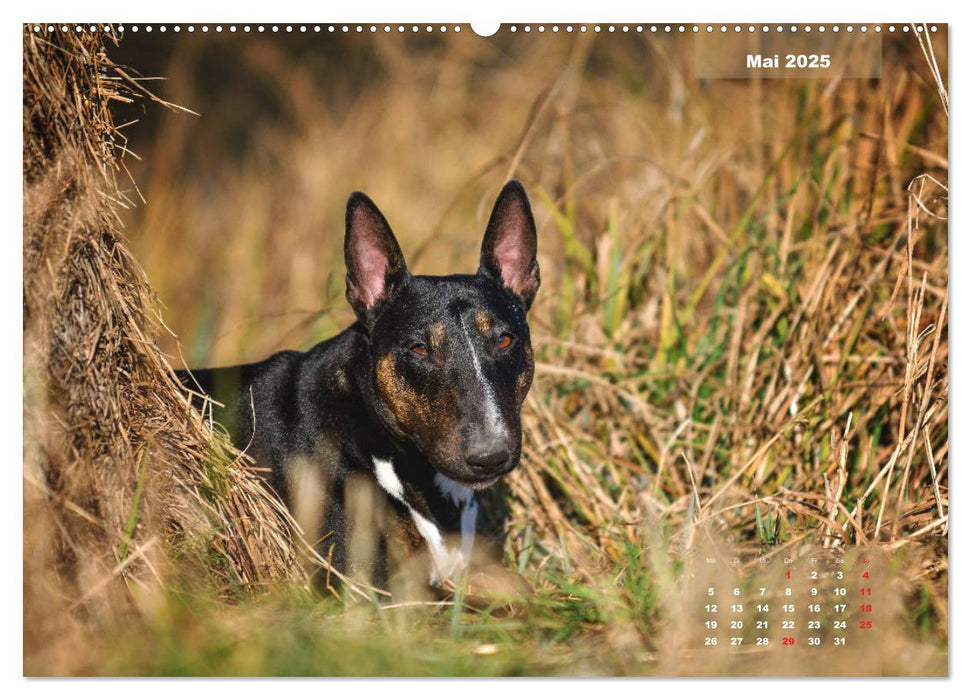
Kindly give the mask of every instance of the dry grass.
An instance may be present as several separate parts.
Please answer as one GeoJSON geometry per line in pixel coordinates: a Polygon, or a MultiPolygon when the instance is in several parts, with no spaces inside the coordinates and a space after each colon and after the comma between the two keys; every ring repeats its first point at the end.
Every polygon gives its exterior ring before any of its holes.
{"type": "MultiPolygon", "coordinates": [[[[677,594],[693,555],[711,543],[802,546],[809,542],[877,547],[894,561],[893,626],[883,657],[859,658],[849,672],[939,673],[947,631],[948,426],[946,42],[940,34],[923,49],[912,36],[885,40],[883,80],[697,81],[692,75],[690,37],[504,34],[488,42],[465,33],[439,36],[125,38],[115,58],[169,77],[152,89],[202,116],[157,112],[131,140],[144,161],[127,161],[148,203],[125,212],[126,230],[178,336],[159,339],[168,356],[193,365],[250,362],[283,347],[307,347],[348,324],[340,251],[344,197],[353,189],[365,189],[388,215],[413,270],[431,274],[474,269],[477,247],[496,188],[512,174],[524,181],[538,217],[543,284],[532,315],[538,374],[525,409],[525,462],[506,485],[505,556],[534,586],[535,599],[512,621],[445,611],[414,633],[463,640],[450,667],[392,655],[375,673],[434,672],[726,673],[745,667],[664,656],[664,634],[685,623],[677,594]],[[515,649],[518,661],[500,656],[471,671],[457,656],[485,640],[515,649]]],[[[269,661],[275,640],[259,664],[251,656],[207,657],[194,672],[287,672],[269,661]]],[[[330,613],[293,623],[346,641],[345,630],[330,613]]],[[[207,629],[218,637],[262,625],[217,614],[207,629]]],[[[362,668],[325,654],[297,668],[339,673],[362,668]]],[[[184,666],[127,655],[121,669],[158,673],[184,666]]],[[[411,638],[394,622],[391,644],[405,650],[411,638]]],[[[128,452],[128,491],[139,460],[128,452]]],[[[147,385],[171,387],[158,373],[147,385]]]]}
{"type": "Polygon", "coordinates": [[[36,34],[24,28],[24,640],[26,673],[79,671],[98,660],[97,630],[124,620],[145,603],[148,592],[204,582],[226,596],[277,580],[299,580],[303,576],[283,511],[222,441],[196,426],[156,344],[160,324],[148,284],[119,235],[119,213],[131,204],[116,184],[124,175],[125,140],[115,127],[110,111],[114,103],[137,100],[140,89],[104,53],[116,37],[96,34],[36,34]]]}

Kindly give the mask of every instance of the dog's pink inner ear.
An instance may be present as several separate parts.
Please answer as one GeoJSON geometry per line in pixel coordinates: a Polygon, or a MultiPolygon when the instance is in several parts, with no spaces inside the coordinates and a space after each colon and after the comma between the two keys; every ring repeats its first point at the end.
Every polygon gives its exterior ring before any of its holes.
{"type": "Polygon", "coordinates": [[[357,237],[352,244],[352,257],[354,261],[354,269],[352,273],[353,282],[360,300],[365,307],[369,308],[379,301],[387,296],[387,276],[389,264],[389,259],[387,254],[373,236],[366,233],[357,237]]]}
{"type": "Polygon", "coordinates": [[[406,272],[405,263],[399,247],[386,221],[374,204],[363,193],[354,193],[349,200],[347,214],[345,246],[345,259],[347,270],[347,297],[359,317],[371,309],[380,301],[391,297],[394,287],[406,272]]]}
{"type": "Polygon", "coordinates": [[[524,193],[518,188],[511,188],[507,185],[497,202],[486,237],[482,260],[484,267],[501,280],[505,287],[525,300],[528,306],[538,287],[538,269],[536,263],[536,239],[535,228],[524,193]]]}
{"type": "Polygon", "coordinates": [[[516,294],[523,295],[531,290],[532,281],[529,273],[533,260],[531,251],[527,250],[520,230],[511,228],[503,230],[500,234],[493,250],[496,265],[499,269],[503,284],[516,294]]]}

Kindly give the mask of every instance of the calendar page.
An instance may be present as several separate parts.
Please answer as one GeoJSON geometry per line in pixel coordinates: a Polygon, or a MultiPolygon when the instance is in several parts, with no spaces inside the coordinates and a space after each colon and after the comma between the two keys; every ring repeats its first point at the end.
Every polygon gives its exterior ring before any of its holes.
{"type": "Polygon", "coordinates": [[[253,676],[941,677],[949,675],[949,25],[945,22],[651,22],[646,4],[625,22],[468,24],[463,22],[29,22],[23,25],[24,676],[253,676]]]}

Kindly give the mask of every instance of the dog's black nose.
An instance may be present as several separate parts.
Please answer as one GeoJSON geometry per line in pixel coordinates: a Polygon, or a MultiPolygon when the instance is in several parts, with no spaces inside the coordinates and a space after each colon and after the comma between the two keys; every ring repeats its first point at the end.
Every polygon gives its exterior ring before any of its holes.
{"type": "Polygon", "coordinates": [[[498,469],[505,465],[509,458],[509,452],[505,447],[498,445],[478,445],[470,448],[466,449],[464,457],[468,465],[474,469],[480,471],[488,471],[498,469]]]}

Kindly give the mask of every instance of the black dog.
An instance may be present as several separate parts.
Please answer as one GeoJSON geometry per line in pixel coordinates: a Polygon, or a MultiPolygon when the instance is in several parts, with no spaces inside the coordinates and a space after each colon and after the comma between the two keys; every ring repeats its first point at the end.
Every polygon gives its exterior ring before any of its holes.
{"type": "Polygon", "coordinates": [[[480,267],[476,275],[412,276],[386,219],[366,195],[355,191],[347,202],[345,236],[346,296],[359,320],[343,332],[305,352],[284,351],[255,364],[179,373],[187,387],[198,388],[222,405],[213,409],[213,418],[227,427],[236,445],[272,471],[272,484],[288,504],[299,498],[297,466],[310,468],[325,486],[320,548],[338,569],[347,571],[349,541],[356,515],[344,492],[348,481],[363,476],[378,488],[394,515],[374,554],[376,575],[383,579],[395,540],[409,550],[429,552],[432,584],[459,575],[469,561],[482,491],[518,465],[521,451],[520,407],[532,382],[534,363],[526,314],[540,285],[535,224],[524,188],[515,180],[506,184],[497,198],[482,242],[480,267]]]}

